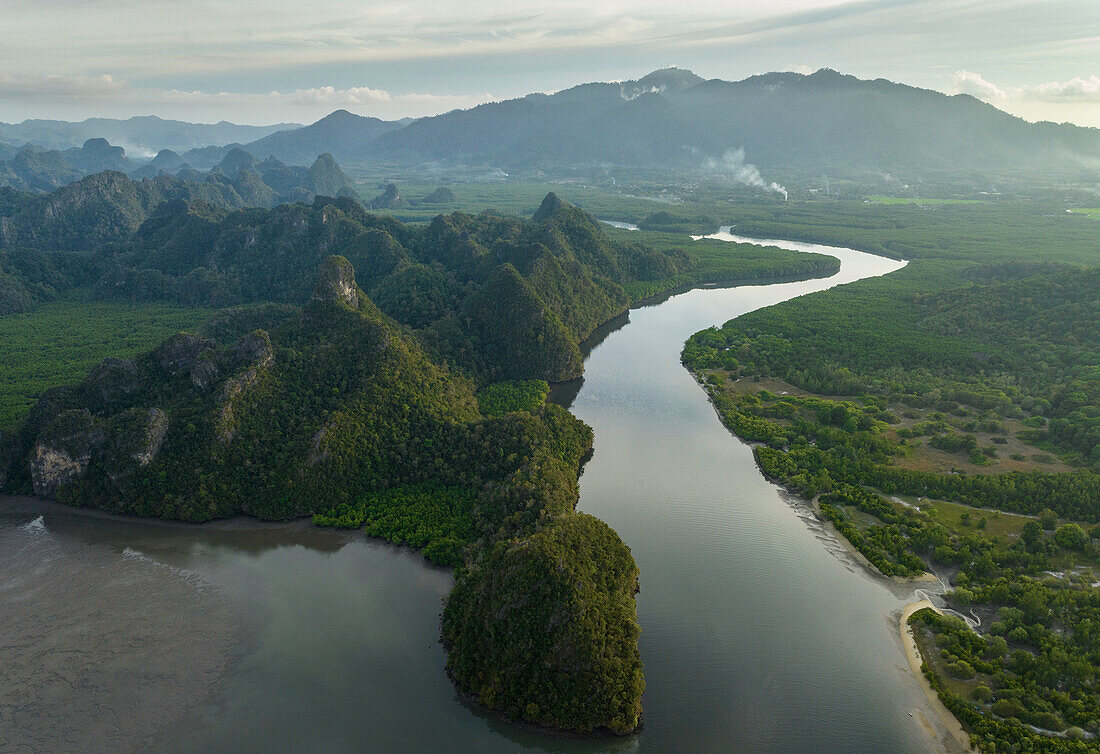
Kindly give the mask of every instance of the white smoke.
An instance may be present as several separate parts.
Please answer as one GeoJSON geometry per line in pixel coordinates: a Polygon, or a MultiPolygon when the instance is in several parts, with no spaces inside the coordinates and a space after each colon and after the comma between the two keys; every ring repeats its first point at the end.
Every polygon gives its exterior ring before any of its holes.
{"type": "Polygon", "coordinates": [[[785,187],[774,182],[766,182],[762,177],[758,168],[754,165],[745,161],[745,148],[728,149],[720,158],[708,157],[703,164],[703,170],[711,174],[717,173],[730,178],[735,182],[764,189],[782,195],[786,202],[788,193],[785,187]]]}
{"type": "Polygon", "coordinates": [[[666,89],[665,85],[657,86],[651,86],[648,88],[639,87],[635,85],[627,89],[626,85],[621,85],[620,91],[620,95],[623,100],[632,101],[645,94],[662,94],[666,89]]]}

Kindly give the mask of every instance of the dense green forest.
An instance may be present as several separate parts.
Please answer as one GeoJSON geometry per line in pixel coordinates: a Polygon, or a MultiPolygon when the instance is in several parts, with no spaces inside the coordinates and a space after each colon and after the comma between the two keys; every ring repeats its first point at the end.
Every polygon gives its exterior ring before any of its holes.
{"type": "Polygon", "coordinates": [[[1093,751],[1100,728],[1095,575],[1100,565],[1100,305],[1100,268],[1077,266],[1098,261],[1094,235],[1077,234],[1080,226],[1021,212],[995,229],[1002,210],[990,208],[981,226],[956,226],[960,216],[977,211],[969,205],[922,210],[890,209],[891,222],[871,223],[875,209],[830,210],[814,217],[806,208],[787,210],[789,222],[754,220],[738,227],[739,232],[823,241],[834,240],[913,259],[907,267],[883,278],[862,281],[751,313],[693,336],[684,347],[683,361],[704,384],[725,424],[741,437],[759,443],[754,453],[765,475],[814,500],[820,512],[883,574],[911,578],[932,566],[952,576],[951,604],[983,616],[978,632],[958,620],[920,612],[912,622],[924,646],[930,680],[983,752],[1093,751]]]}
{"type": "MultiPolygon", "coordinates": [[[[32,348],[64,325],[49,307],[90,297],[103,302],[95,311],[119,311],[118,328],[126,327],[125,301],[135,310],[203,310],[275,301],[299,305],[309,298],[313,271],[329,252],[341,253],[353,262],[370,297],[387,315],[413,330],[435,357],[481,379],[567,379],[582,369],[576,344],[598,324],[621,312],[631,301],[697,284],[830,275],[839,264],[831,257],[689,239],[675,234],[617,235],[575,207],[548,195],[533,223],[492,213],[449,215],[417,227],[365,211],[351,198],[325,199],[273,209],[232,209],[240,203],[206,195],[218,181],[197,184],[162,177],[141,182],[104,172],[43,197],[0,189],[0,314],[27,312],[24,330],[12,331],[9,349],[32,348]],[[506,314],[514,330],[497,328],[497,317],[506,314]]],[[[24,416],[31,400],[45,388],[75,379],[97,359],[86,348],[79,369],[69,366],[64,379],[44,360],[26,361],[0,399],[1,428],[12,429],[24,416]]],[[[129,357],[134,352],[104,337],[97,356],[129,357]]],[[[181,327],[200,320],[180,319],[181,327]]]]}
{"type": "Polygon", "coordinates": [[[1100,321],[1100,269],[1005,263],[967,269],[965,287],[935,291],[940,271],[937,266],[915,265],[882,280],[864,281],[738,318],[722,328],[696,334],[684,348],[684,361],[693,368],[732,367],[737,374],[776,376],[813,393],[828,395],[872,394],[917,409],[934,407],[943,412],[968,411],[987,420],[1028,419],[1028,441],[1061,454],[1068,463],[1100,472],[1100,341],[1096,329],[1100,321]]]}

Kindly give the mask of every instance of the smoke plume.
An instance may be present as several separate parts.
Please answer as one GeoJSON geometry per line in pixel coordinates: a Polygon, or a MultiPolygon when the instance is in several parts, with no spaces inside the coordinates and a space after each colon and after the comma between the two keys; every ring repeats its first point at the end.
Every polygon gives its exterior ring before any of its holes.
{"type": "Polygon", "coordinates": [[[712,174],[717,173],[729,178],[738,183],[759,188],[780,194],[786,202],[788,193],[785,187],[774,182],[765,182],[756,166],[745,161],[745,150],[741,148],[727,150],[720,158],[708,157],[703,164],[704,171],[712,174]]]}

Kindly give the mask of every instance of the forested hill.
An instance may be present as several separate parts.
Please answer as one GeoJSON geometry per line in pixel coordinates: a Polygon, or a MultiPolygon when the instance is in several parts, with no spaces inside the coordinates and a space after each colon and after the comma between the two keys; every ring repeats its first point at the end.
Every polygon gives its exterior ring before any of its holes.
{"type": "Polygon", "coordinates": [[[415,330],[436,355],[484,377],[567,379],[580,373],[578,342],[600,324],[624,310],[629,302],[622,283],[661,276],[689,267],[693,260],[681,251],[656,252],[637,245],[612,243],[594,219],[550,194],[531,223],[489,214],[439,216],[425,228],[410,227],[387,217],[369,214],[351,199],[320,199],[311,204],[285,205],[269,211],[215,212],[182,202],[164,204],[127,242],[102,250],[111,267],[96,286],[100,295],[138,300],[175,299],[184,303],[220,306],[261,301],[302,302],[313,284],[308,270],[329,253],[343,254],[358,269],[360,283],[385,314],[415,330]]]}
{"type": "Polygon", "coordinates": [[[623,311],[629,302],[623,283],[674,278],[696,262],[681,250],[653,250],[637,244],[613,243],[592,217],[549,194],[531,222],[488,214],[439,216],[426,227],[409,227],[387,217],[368,214],[353,198],[326,198],[264,210],[231,211],[187,196],[193,189],[217,184],[189,184],[167,179],[133,182],[118,174],[104,173],[44,199],[14,197],[13,219],[1,221],[6,245],[17,247],[0,259],[12,271],[5,283],[9,308],[19,305],[34,289],[36,275],[92,280],[97,297],[219,307],[266,301],[304,303],[312,286],[312,271],[329,253],[343,254],[359,271],[360,282],[387,315],[418,332],[421,339],[437,356],[483,378],[569,379],[581,373],[579,342],[597,326],[623,311]],[[26,247],[92,249],[80,255],[29,252],[26,247]]]}
{"type": "MultiPolygon", "coordinates": [[[[274,520],[313,513],[320,524],[366,529],[375,536],[411,544],[436,563],[457,567],[456,592],[445,612],[445,638],[455,681],[482,702],[519,719],[576,731],[632,732],[640,723],[642,676],[634,602],[638,572],[628,549],[604,523],[574,511],[581,460],[591,450],[592,432],[566,410],[543,402],[547,385],[533,393],[511,383],[496,384],[492,410],[483,413],[471,379],[433,360],[414,336],[379,310],[358,286],[349,261],[334,256],[324,260],[301,310],[273,305],[225,313],[201,334],[178,334],[137,359],[106,359],[77,385],[53,389],[41,398],[17,439],[9,486],[77,505],[121,513],[196,521],[245,513],[274,520]]],[[[503,281],[485,296],[508,307],[524,306],[524,282],[507,263],[490,275],[503,281]]],[[[499,317],[491,326],[508,333],[511,320],[499,317]]]]}

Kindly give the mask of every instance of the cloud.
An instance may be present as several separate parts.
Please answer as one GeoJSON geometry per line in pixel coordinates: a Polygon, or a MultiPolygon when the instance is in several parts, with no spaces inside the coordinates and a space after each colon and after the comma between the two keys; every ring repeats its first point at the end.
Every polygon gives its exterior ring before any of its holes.
{"type": "Polygon", "coordinates": [[[963,70],[955,72],[952,81],[952,92],[959,94],[968,94],[984,101],[994,101],[1006,99],[1008,95],[1005,91],[985,79],[979,74],[963,70]]]}
{"type": "Polygon", "coordinates": [[[1100,103],[1100,76],[1093,75],[1088,78],[1077,77],[1061,82],[1054,81],[1031,85],[1000,88],[977,73],[961,70],[955,73],[952,80],[952,92],[970,94],[989,103],[1007,100],[1033,100],[1049,102],[1079,102],[1100,103]]]}
{"type": "Polygon", "coordinates": [[[1038,99],[1049,101],[1062,101],[1066,100],[1092,102],[1100,103],[1100,76],[1093,75],[1086,79],[1077,77],[1064,82],[1049,82],[1028,88],[1030,95],[1038,99]]]}
{"type": "Polygon", "coordinates": [[[51,97],[112,98],[127,94],[133,89],[128,83],[118,81],[109,75],[93,76],[61,76],[57,75],[37,76],[20,76],[0,72],[0,97],[13,98],[47,98],[51,97]]]}
{"type": "Polygon", "coordinates": [[[68,107],[86,110],[109,106],[110,114],[163,113],[176,112],[190,121],[200,117],[230,117],[251,122],[259,112],[284,121],[291,117],[306,120],[314,120],[336,109],[347,109],[361,114],[390,119],[431,115],[459,108],[467,108],[495,99],[490,93],[451,95],[412,93],[395,94],[383,89],[364,87],[339,88],[328,86],[262,93],[169,89],[137,86],[110,76],[22,76],[0,72],[0,101],[19,103],[64,101],[68,107]]]}

